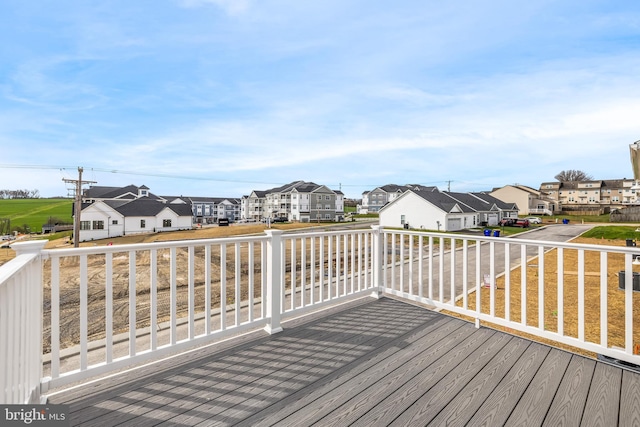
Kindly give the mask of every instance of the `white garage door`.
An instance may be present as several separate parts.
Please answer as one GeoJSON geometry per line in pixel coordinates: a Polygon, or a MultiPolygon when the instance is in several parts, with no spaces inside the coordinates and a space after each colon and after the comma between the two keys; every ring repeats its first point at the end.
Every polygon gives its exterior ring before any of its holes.
{"type": "Polygon", "coordinates": [[[459,218],[452,218],[448,219],[448,223],[447,229],[448,231],[452,231],[461,230],[462,228],[461,219],[459,218]]]}
{"type": "Polygon", "coordinates": [[[498,215],[497,213],[495,214],[488,214],[488,224],[489,226],[493,226],[498,225],[498,215]]]}

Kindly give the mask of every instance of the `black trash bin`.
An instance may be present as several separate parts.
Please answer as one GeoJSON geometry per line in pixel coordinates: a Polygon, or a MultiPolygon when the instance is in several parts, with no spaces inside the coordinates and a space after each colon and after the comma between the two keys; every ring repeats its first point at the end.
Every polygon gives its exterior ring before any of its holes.
{"type": "Polygon", "coordinates": [[[626,246],[629,247],[634,247],[636,246],[636,242],[632,239],[626,239],[626,246]]]}
{"type": "MultiPolygon", "coordinates": [[[[632,283],[632,289],[635,291],[640,291],[640,273],[636,272],[633,272],[632,283]]],[[[619,271],[619,289],[624,290],[625,288],[625,275],[626,277],[625,271],[619,271]]]]}

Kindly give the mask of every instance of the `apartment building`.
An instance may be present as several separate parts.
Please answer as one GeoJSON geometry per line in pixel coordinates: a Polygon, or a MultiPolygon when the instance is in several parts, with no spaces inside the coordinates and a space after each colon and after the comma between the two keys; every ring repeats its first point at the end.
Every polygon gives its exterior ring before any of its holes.
{"type": "Polygon", "coordinates": [[[437,187],[433,186],[423,186],[415,184],[400,185],[392,184],[387,184],[376,188],[370,191],[363,192],[362,197],[362,204],[358,207],[357,212],[361,214],[374,213],[379,212],[382,207],[391,202],[408,190],[413,189],[417,191],[438,191],[437,187]]]}
{"type": "Polygon", "coordinates": [[[266,218],[285,218],[290,221],[308,222],[313,221],[340,221],[344,216],[344,194],[340,191],[332,190],[328,187],[311,182],[295,181],[282,186],[262,191],[255,190],[243,200],[246,212],[246,219],[259,220],[266,218]]]}
{"type": "Polygon", "coordinates": [[[632,179],[623,179],[601,180],[595,180],[568,182],[543,182],[540,187],[540,191],[545,193],[547,197],[557,202],[560,207],[565,210],[586,209],[603,209],[618,208],[626,206],[638,204],[637,191],[634,187],[635,181],[632,179]]]}

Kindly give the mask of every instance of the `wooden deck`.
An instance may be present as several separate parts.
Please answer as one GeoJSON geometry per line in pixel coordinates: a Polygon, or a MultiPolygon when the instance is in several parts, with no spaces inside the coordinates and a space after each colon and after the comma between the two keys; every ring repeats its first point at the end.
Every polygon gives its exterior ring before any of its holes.
{"type": "Polygon", "coordinates": [[[379,300],[367,299],[313,316],[286,323],[284,332],[271,336],[259,332],[142,368],[130,373],[53,395],[48,402],[70,404],[72,425],[110,426],[115,425],[149,426],[153,425],[174,426],[186,425],[303,426],[470,425],[474,426],[535,425],[640,425],[640,374],[486,328],[476,329],[473,324],[388,298],[379,300]]]}

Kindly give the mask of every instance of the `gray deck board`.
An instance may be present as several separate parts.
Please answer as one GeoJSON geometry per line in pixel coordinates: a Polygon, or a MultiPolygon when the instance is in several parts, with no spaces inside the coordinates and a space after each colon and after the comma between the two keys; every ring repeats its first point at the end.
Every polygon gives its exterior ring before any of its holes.
{"type": "MultiPolygon", "coordinates": [[[[427,393],[412,406],[413,413],[407,409],[398,420],[406,419],[412,425],[424,425],[428,423],[453,426],[466,424],[467,420],[473,416],[490,394],[499,384],[528,348],[531,343],[523,339],[515,338],[503,347],[497,355],[468,382],[460,384],[451,401],[434,417],[436,411],[423,411],[423,402],[429,402],[427,393]]],[[[437,398],[432,403],[441,408],[443,404],[437,404],[437,398]]],[[[402,421],[397,425],[403,425],[402,421]]]]}
{"type": "Polygon", "coordinates": [[[569,364],[556,395],[545,419],[546,424],[559,426],[579,426],[582,419],[588,393],[596,362],[582,357],[574,356],[569,364]]]}
{"type": "Polygon", "coordinates": [[[611,366],[603,364],[597,364],[594,373],[585,409],[582,418],[585,424],[604,427],[609,426],[616,425],[618,420],[620,399],[620,393],[617,391],[621,389],[622,371],[611,366]]]}
{"type": "Polygon", "coordinates": [[[117,376],[51,396],[48,402],[70,404],[72,425],[112,426],[184,426],[188,425],[217,426],[238,425],[242,426],[451,425],[640,425],[640,374],[487,328],[476,328],[470,323],[390,298],[365,300],[285,323],[283,332],[271,336],[258,332],[250,334],[117,376]]]}
{"type": "Polygon", "coordinates": [[[571,359],[572,354],[555,349],[552,349],[548,355],[521,398],[516,404],[512,413],[505,424],[509,426],[515,426],[542,425],[548,411],[550,405],[555,397],[562,378],[571,359]]]}
{"type": "Polygon", "coordinates": [[[495,426],[504,425],[514,409],[515,403],[519,401],[551,349],[549,347],[535,343],[531,343],[529,347],[501,382],[485,400],[483,404],[469,421],[469,425],[478,426],[495,426]]]}
{"type": "Polygon", "coordinates": [[[620,407],[619,426],[640,426],[640,374],[629,372],[631,371],[622,371],[622,389],[620,395],[620,407]]]}

